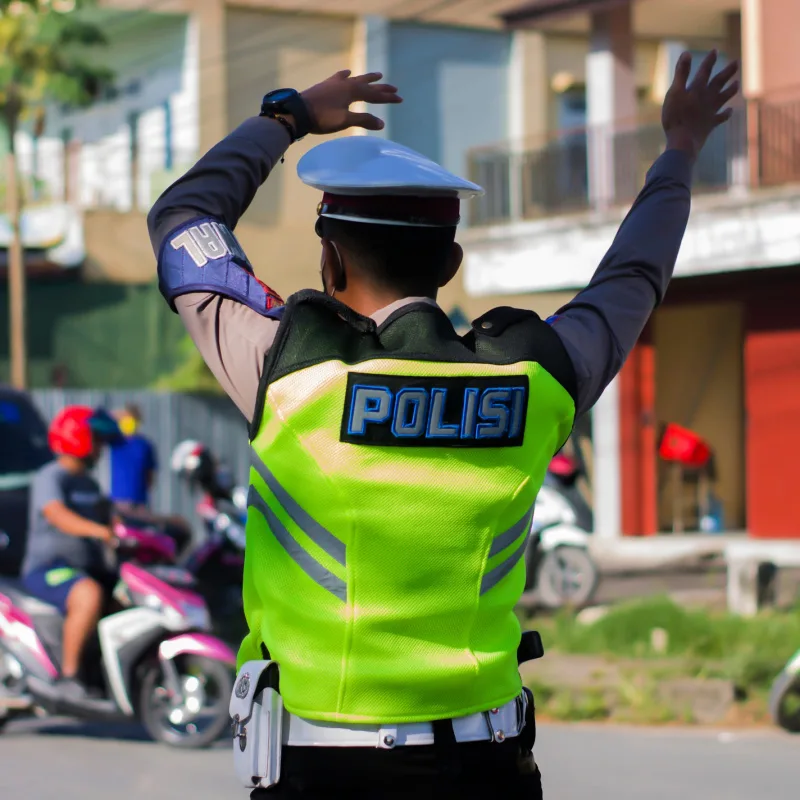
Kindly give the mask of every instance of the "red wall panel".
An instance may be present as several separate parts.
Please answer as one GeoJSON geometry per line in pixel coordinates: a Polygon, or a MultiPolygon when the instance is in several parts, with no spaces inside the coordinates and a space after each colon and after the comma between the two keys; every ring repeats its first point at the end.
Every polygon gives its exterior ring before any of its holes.
{"type": "Polygon", "coordinates": [[[767,303],[761,302],[751,306],[746,337],[744,358],[747,428],[746,437],[747,523],[752,536],[762,538],[800,538],[800,374],[800,315],[789,297],[767,303]]]}
{"type": "Polygon", "coordinates": [[[623,535],[654,535],[657,531],[656,448],[654,418],[655,396],[655,366],[654,349],[647,331],[629,356],[620,374],[620,424],[622,519],[623,535]]]}

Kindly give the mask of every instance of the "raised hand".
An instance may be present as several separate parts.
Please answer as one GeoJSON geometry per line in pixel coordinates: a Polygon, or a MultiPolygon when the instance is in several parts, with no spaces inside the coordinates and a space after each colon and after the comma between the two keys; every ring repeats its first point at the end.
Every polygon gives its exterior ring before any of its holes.
{"type": "Polygon", "coordinates": [[[378,117],[368,113],[357,113],[350,110],[351,103],[366,102],[372,104],[394,104],[402,102],[402,98],[397,94],[397,88],[391,85],[376,83],[382,78],[382,74],[378,72],[352,77],[350,70],[343,70],[320,83],[313,86],[301,93],[312,120],[311,134],[328,134],[338,132],[351,127],[359,127],[369,130],[381,130],[385,123],[378,117]]]}
{"type": "Polygon", "coordinates": [[[717,58],[717,53],[714,49],[704,59],[691,83],[687,85],[692,63],[691,55],[685,51],[679,58],[672,84],[665,97],[662,110],[662,124],[667,137],[667,147],[684,150],[694,159],[699,153],[711,132],[730,118],[733,112],[731,108],[721,110],[739,91],[739,81],[731,81],[738,69],[738,61],[731,62],[711,79],[711,73],[717,58]]]}

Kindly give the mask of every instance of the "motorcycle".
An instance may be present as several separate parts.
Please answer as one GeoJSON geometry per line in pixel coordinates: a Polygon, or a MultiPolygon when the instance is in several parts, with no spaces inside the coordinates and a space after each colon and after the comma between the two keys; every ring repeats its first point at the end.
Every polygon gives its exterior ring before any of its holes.
{"type": "Polygon", "coordinates": [[[230,640],[239,641],[248,633],[244,616],[242,590],[245,544],[246,507],[243,514],[234,502],[225,499],[205,497],[198,505],[197,509],[206,529],[206,538],[204,543],[180,563],[187,570],[195,577],[197,590],[207,599],[220,633],[230,640]]]}
{"type": "Polygon", "coordinates": [[[599,582],[599,573],[589,551],[590,534],[576,525],[574,513],[565,499],[549,485],[543,485],[536,500],[526,555],[527,575],[526,594],[534,596],[537,604],[549,609],[558,609],[564,607],[583,607],[590,603],[599,582]]]}
{"type": "Polygon", "coordinates": [[[769,706],[771,717],[776,725],[792,733],[800,733],[800,650],[789,659],[786,665],[773,682],[769,698],[769,706]]]}
{"type": "Polygon", "coordinates": [[[171,532],[158,526],[143,524],[136,517],[116,513],[115,534],[120,541],[137,543],[134,549],[126,548],[120,551],[138,564],[147,567],[150,572],[170,584],[195,590],[204,598],[212,612],[214,631],[230,641],[240,641],[247,633],[242,604],[242,587],[244,560],[246,509],[246,500],[243,512],[234,501],[242,490],[238,489],[230,493],[205,493],[196,508],[205,530],[201,541],[182,550],[171,532]]]}
{"type": "Polygon", "coordinates": [[[0,728],[12,718],[28,715],[62,715],[95,720],[138,719],[153,739],[179,748],[199,748],[211,745],[229,726],[228,702],[233,685],[236,655],[226,644],[208,633],[212,625],[206,603],[199,595],[161,580],[148,569],[126,561],[119,567],[120,577],[113,594],[111,611],[99,621],[96,637],[91,642],[85,658],[85,683],[91,690],[89,698],[70,701],[59,694],[58,686],[63,618],[57,609],[29,595],[20,585],[9,581],[0,583],[0,728]]]}
{"type": "Polygon", "coordinates": [[[561,451],[552,459],[545,477],[544,484],[550,487],[560,495],[571,510],[566,514],[577,527],[589,533],[593,530],[593,513],[591,507],[582,494],[578,486],[578,480],[586,475],[586,471],[581,451],[577,439],[573,438],[573,445],[574,455],[569,455],[561,451]]]}
{"type": "Polygon", "coordinates": [[[536,500],[526,556],[527,571],[526,596],[535,598],[535,604],[551,609],[586,606],[591,602],[599,581],[599,573],[589,551],[590,536],[593,526],[592,510],[577,486],[578,479],[586,474],[578,439],[573,439],[574,456],[561,451],[551,461],[544,481],[536,500]]]}

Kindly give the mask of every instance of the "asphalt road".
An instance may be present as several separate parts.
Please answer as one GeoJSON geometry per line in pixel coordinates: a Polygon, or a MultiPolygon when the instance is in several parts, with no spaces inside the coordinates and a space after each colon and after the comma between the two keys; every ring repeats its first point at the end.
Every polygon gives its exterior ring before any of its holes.
{"type": "MultiPolygon", "coordinates": [[[[621,728],[605,726],[541,725],[535,754],[542,768],[546,800],[783,800],[797,800],[800,780],[800,739],[769,730],[731,732],[706,730],[621,728]]],[[[232,776],[229,752],[225,744],[210,751],[183,752],[152,744],[134,729],[49,723],[19,723],[10,724],[0,740],[0,797],[4,800],[98,800],[112,797],[116,800],[247,800],[247,791],[239,788],[232,776]]]]}

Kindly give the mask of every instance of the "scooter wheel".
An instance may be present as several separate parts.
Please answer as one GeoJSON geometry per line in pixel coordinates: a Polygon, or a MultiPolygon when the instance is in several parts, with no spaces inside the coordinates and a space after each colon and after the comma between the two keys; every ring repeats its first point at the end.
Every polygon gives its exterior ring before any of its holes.
{"type": "Polygon", "coordinates": [[[155,740],[177,748],[196,749],[211,746],[230,726],[229,703],[235,677],[230,667],[217,661],[198,656],[187,655],[175,659],[181,694],[178,698],[171,697],[164,683],[162,668],[158,662],[148,663],[140,684],[139,697],[140,718],[149,735],[155,740]]]}
{"type": "Polygon", "coordinates": [[[544,555],[538,569],[536,591],[540,603],[546,608],[557,609],[564,607],[581,608],[590,602],[595,592],[599,579],[598,571],[588,552],[583,548],[568,546],[560,546],[544,555]]]}
{"type": "Polygon", "coordinates": [[[800,733],[800,674],[794,673],[781,672],[774,681],[770,693],[769,702],[770,714],[775,724],[787,731],[793,733],[800,733]]]}

